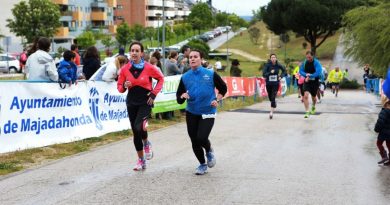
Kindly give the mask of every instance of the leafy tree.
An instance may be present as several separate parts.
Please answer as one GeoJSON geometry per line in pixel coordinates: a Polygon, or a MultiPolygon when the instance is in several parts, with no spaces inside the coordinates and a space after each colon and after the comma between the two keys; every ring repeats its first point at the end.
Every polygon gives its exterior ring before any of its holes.
{"type": "Polygon", "coordinates": [[[6,25],[11,29],[9,30],[17,35],[15,36],[25,37],[28,43],[31,43],[37,37],[42,36],[49,37],[53,37],[57,31],[61,24],[59,20],[61,15],[59,7],[54,3],[50,0],[28,0],[28,2],[22,1],[18,4],[16,4],[12,10],[13,15],[15,19],[7,19],[8,24],[6,25]]]}
{"type": "Polygon", "coordinates": [[[109,51],[110,47],[115,45],[115,41],[112,39],[111,35],[107,34],[102,38],[101,42],[109,51]]]}
{"type": "Polygon", "coordinates": [[[85,49],[96,44],[96,41],[93,32],[89,31],[85,31],[76,38],[78,46],[83,49],[85,49]]]}
{"type": "Polygon", "coordinates": [[[123,23],[119,25],[117,29],[116,39],[120,47],[126,47],[131,41],[132,38],[133,40],[133,34],[131,32],[130,28],[127,23],[123,23]]]}
{"type": "Polygon", "coordinates": [[[134,34],[134,39],[137,41],[141,41],[144,37],[145,29],[142,25],[138,24],[136,24],[130,28],[130,32],[134,34]]]}
{"type": "MultiPolygon", "coordinates": [[[[5,36],[4,35],[0,33],[0,39],[4,38],[5,36]]],[[[3,48],[1,46],[0,48],[0,52],[3,52],[3,48]]]]}
{"type": "Polygon", "coordinates": [[[145,37],[151,41],[152,44],[153,42],[153,38],[156,34],[156,29],[152,27],[146,27],[145,30],[145,37]]]}
{"type": "Polygon", "coordinates": [[[220,12],[222,13],[217,13],[215,17],[215,21],[217,26],[226,26],[228,21],[228,18],[229,14],[225,12],[220,12]]]}
{"type": "Polygon", "coordinates": [[[257,44],[258,42],[258,40],[260,36],[260,29],[256,27],[252,27],[248,30],[249,36],[250,34],[250,39],[252,43],[257,44]]]}
{"type": "Polygon", "coordinates": [[[200,30],[210,28],[213,24],[212,20],[213,18],[211,10],[207,4],[208,3],[198,3],[191,8],[191,12],[187,19],[190,24],[191,24],[193,29],[198,31],[200,34],[200,30]]]}
{"type": "Polygon", "coordinates": [[[390,17],[389,19],[390,2],[385,3],[372,7],[362,6],[349,11],[345,16],[343,20],[346,26],[345,38],[344,41],[347,46],[345,55],[352,56],[362,64],[370,64],[377,73],[383,76],[387,71],[390,60],[390,40],[389,36],[390,30],[390,17]]]}
{"type": "Polygon", "coordinates": [[[330,36],[334,34],[341,26],[342,15],[357,5],[358,0],[326,0],[328,1],[320,0],[272,0],[266,7],[261,8],[261,16],[263,20],[267,25],[268,28],[276,34],[279,35],[288,31],[291,30],[296,33],[302,35],[311,46],[311,50],[315,53],[316,49],[330,36]],[[317,40],[321,38],[322,38],[318,43],[317,40]]]}
{"type": "Polygon", "coordinates": [[[205,56],[205,58],[208,58],[208,53],[210,52],[210,48],[208,44],[200,40],[191,40],[187,45],[191,47],[193,49],[197,49],[203,52],[205,56]]]}

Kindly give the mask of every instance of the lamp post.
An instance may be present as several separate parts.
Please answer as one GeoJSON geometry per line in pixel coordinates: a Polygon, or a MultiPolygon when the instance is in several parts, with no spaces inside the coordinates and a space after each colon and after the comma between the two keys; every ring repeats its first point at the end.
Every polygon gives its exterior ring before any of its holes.
{"type": "Polygon", "coordinates": [[[162,60],[163,58],[162,65],[163,69],[161,70],[165,71],[162,73],[166,74],[165,69],[165,24],[166,20],[165,5],[165,0],[162,0],[163,10],[163,16],[162,14],[163,19],[162,26],[163,26],[162,31],[163,32],[162,35],[162,60]]]}
{"type": "Polygon", "coordinates": [[[226,58],[227,65],[226,65],[228,68],[229,64],[229,48],[228,44],[229,38],[229,32],[230,34],[229,28],[228,26],[231,25],[231,21],[230,24],[227,22],[227,26],[226,25],[227,33],[227,38],[226,45],[227,49],[226,58]]]}
{"type": "Polygon", "coordinates": [[[161,13],[157,13],[154,15],[156,15],[158,23],[157,29],[157,33],[158,47],[160,47],[160,43],[159,30],[159,22],[161,15],[161,13]]]}

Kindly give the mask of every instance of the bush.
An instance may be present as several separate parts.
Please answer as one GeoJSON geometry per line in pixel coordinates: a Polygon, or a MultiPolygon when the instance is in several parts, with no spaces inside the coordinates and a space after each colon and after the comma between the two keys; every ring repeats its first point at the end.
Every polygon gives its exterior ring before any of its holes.
{"type": "Polygon", "coordinates": [[[347,79],[344,79],[340,84],[340,88],[347,89],[359,89],[361,86],[357,81],[356,79],[351,80],[351,81],[347,79]]]}
{"type": "Polygon", "coordinates": [[[191,49],[196,49],[202,51],[205,56],[204,58],[208,58],[208,55],[210,51],[210,48],[208,44],[200,40],[191,40],[187,45],[191,47],[191,49]]]}

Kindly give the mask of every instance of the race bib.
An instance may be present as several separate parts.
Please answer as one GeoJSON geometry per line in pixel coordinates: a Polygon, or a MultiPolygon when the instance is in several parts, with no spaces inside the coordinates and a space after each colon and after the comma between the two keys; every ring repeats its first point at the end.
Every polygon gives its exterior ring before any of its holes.
{"type": "Polygon", "coordinates": [[[278,76],[276,75],[270,75],[269,77],[269,81],[272,82],[276,82],[278,80],[278,76]]]}
{"type": "Polygon", "coordinates": [[[204,114],[202,115],[202,119],[212,118],[216,118],[216,113],[214,114],[204,114]]]}

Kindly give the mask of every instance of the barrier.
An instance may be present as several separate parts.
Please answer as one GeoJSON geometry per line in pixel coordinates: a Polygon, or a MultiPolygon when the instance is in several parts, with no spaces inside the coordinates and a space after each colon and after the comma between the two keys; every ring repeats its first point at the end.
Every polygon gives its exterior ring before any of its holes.
{"type": "MultiPolygon", "coordinates": [[[[126,107],[126,93],[119,93],[116,88],[116,82],[90,81],[82,81],[75,85],[61,89],[58,83],[53,83],[38,81],[5,81],[0,83],[0,153],[35,147],[40,147],[58,143],[64,143],[103,135],[112,132],[130,129],[130,125],[126,107]]],[[[257,95],[266,97],[264,78],[251,78],[223,77],[228,86],[227,97],[243,96],[243,98],[252,96],[256,99],[257,95]]],[[[155,105],[152,112],[156,113],[185,109],[185,104],[179,105],[176,101],[176,92],[181,75],[165,77],[165,82],[162,90],[155,100],[155,105]]],[[[279,94],[284,94],[287,89],[286,80],[282,80],[279,94]]]]}

